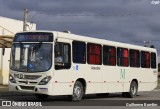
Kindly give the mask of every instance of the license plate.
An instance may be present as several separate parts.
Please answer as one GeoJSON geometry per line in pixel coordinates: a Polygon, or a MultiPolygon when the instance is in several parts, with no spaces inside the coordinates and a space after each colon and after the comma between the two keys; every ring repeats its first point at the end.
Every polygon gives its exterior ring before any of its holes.
{"type": "Polygon", "coordinates": [[[40,88],[38,89],[42,92],[48,92],[48,88],[40,88]]]}

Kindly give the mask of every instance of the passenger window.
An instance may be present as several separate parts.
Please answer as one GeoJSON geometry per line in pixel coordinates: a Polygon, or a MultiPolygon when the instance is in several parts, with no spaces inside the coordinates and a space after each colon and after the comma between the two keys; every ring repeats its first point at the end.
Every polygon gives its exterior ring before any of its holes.
{"type": "Polygon", "coordinates": [[[75,41],[73,41],[72,44],[73,58],[73,63],[82,63],[82,64],[86,63],[86,46],[85,42],[75,41]]]}
{"type": "Polygon", "coordinates": [[[117,65],[119,66],[123,66],[128,67],[129,64],[128,59],[128,49],[124,48],[117,48],[117,65]]]}
{"type": "Polygon", "coordinates": [[[104,45],[103,48],[103,63],[104,65],[108,65],[115,66],[116,64],[116,48],[112,46],[108,46],[104,45]]]}
{"type": "Polygon", "coordinates": [[[157,63],[156,65],[157,62],[156,55],[157,54],[152,52],[151,55],[151,68],[157,68],[157,63]]]}
{"type": "Polygon", "coordinates": [[[102,63],[101,54],[101,50],[102,48],[100,44],[98,44],[88,43],[87,46],[87,58],[88,56],[87,60],[88,64],[90,64],[101,65],[102,63]]]}
{"type": "Polygon", "coordinates": [[[150,68],[150,53],[145,51],[141,51],[141,67],[144,68],[150,68]]]}
{"type": "Polygon", "coordinates": [[[55,44],[55,68],[56,70],[61,69],[69,69],[71,66],[71,57],[70,52],[71,52],[70,48],[70,44],[66,43],[61,43],[59,42],[55,44]]]}
{"type": "Polygon", "coordinates": [[[140,67],[140,58],[139,51],[137,50],[130,49],[129,52],[130,57],[129,55],[130,58],[130,67],[140,67]]]}

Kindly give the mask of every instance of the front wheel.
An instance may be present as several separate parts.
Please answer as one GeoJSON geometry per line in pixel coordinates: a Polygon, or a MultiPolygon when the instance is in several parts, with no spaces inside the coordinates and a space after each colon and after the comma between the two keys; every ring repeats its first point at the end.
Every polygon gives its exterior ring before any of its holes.
{"type": "Polygon", "coordinates": [[[76,80],[73,90],[73,94],[70,96],[68,97],[73,101],[80,101],[82,98],[84,93],[83,88],[83,86],[81,82],[77,81],[76,80]]]}

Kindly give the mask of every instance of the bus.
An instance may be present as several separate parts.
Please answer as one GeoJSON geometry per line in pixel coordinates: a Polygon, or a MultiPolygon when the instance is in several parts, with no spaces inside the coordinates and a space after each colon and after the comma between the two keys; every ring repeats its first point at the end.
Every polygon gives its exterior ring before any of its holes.
{"type": "Polygon", "coordinates": [[[102,39],[94,38],[83,36],[73,34],[69,32],[47,31],[42,31],[38,30],[36,31],[30,31],[20,32],[16,34],[13,40],[11,51],[10,67],[9,82],[9,91],[21,92],[34,93],[36,98],[41,100],[45,100],[48,96],[63,95],[67,95],[71,100],[76,101],[81,100],[84,95],[89,94],[94,94],[102,96],[106,96],[110,93],[114,93],[121,92],[123,97],[127,97],[132,98],[136,96],[138,91],[150,91],[154,90],[157,86],[158,75],[157,62],[157,52],[155,48],[146,47],[123,43],[102,39]]]}

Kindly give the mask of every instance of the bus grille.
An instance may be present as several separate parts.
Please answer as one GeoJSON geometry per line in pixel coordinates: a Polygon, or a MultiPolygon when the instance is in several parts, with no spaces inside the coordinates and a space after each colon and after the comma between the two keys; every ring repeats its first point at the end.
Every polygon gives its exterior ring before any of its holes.
{"type": "Polygon", "coordinates": [[[19,87],[23,90],[34,90],[35,88],[35,86],[21,86],[19,87]]]}
{"type": "Polygon", "coordinates": [[[33,82],[29,81],[26,83],[26,81],[18,81],[18,83],[31,84],[34,85],[38,84],[38,82],[33,82]]]}
{"type": "Polygon", "coordinates": [[[41,75],[24,75],[24,79],[36,80],[37,79],[41,77],[41,75]]]}

